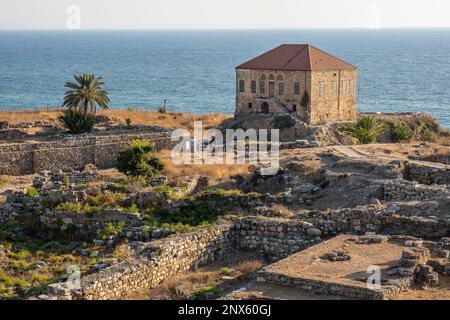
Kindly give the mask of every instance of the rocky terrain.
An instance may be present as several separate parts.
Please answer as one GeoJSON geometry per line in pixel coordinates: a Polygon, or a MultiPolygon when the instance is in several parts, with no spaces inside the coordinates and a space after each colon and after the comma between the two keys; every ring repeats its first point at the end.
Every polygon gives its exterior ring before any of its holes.
{"type": "MultiPolygon", "coordinates": [[[[439,295],[448,297],[450,269],[450,171],[449,167],[450,141],[444,134],[435,142],[414,140],[409,143],[384,143],[357,145],[343,137],[326,143],[316,135],[304,141],[287,142],[280,154],[280,171],[274,176],[261,176],[260,168],[252,166],[200,165],[178,167],[170,164],[170,154],[163,143],[159,154],[167,165],[161,175],[154,178],[134,180],[116,171],[109,158],[102,158],[76,143],[58,128],[48,133],[40,127],[53,125],[33,123],[38,135],[21,129],[23,137],[2,135],[3,146],[15,144],[18,148],[8,152],[8,159],[15,159],[20,152],[30,152],[22,145],[51,142],[56,154],[81,154],[70,170],[45,170],[47,164],[53,168],[61,159],[36,154],[47,151],[49,145],[34,146],[34,168],[26,174],[0,176],[0,299],[296,299],[354,298],[359,299],[433,298],[439,295]],[[396,289],[381,293],[364,290],[361,272],[371,264],[384,264],[383,260],[359,258],[366,249],[386,253],[386,260],[398,261],[385,270],[383,280],[402,279],[396,289]],[[316,274],[291,274],[295,258],[310,251],[327,275],[329,285],[316,284],[316,274]],[[352,287],[338,279],[347,279],[352,287]]],[[[93,137],[108,135],[125,139],[129,134],[161,133],[160,126],[141,125],[133,129],[113,122],[98,128],[93,137]]],[[[103,148],[106,140],[96,138],[96,146],[103,148]]],[[[9,122],[7,130],[14,130],[21,125],[9,122]]]]}

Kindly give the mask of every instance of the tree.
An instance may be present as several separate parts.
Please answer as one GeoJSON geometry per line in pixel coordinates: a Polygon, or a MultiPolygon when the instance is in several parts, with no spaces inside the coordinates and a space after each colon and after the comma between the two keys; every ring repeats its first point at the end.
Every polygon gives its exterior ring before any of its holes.
{"type": "Polygon", "coordinates": [[[376,142],[376,140],[386,128],[384,122],[377,118],[373,116],[363,116],[358,119],[357,124],[348,124],[344,126],[342,130],[348,133],[357,140],[361,143],[365,144],[372,143],[376,142]]]}
{"type": "Polygon", "coordinates": [[[72,110],[85,115],[95,115],[97,107],[98,106],[103,109],[108,109],[110,100],[106,91],[102,89],[104,82],[102,81],[102,77],[97,77],[92,74],[74,75],[75,82],[67,82],[64,86],[70,89],[66,93],[64,100],[63,107],[66,107],[72,110]]]}
{"type": "Polygon", "coordinates": [[[309,99],[309,95],[307,91],[305,91],[300,103],[301,106],[305,108],[308,106],[310,98],[309,99]]]}
{"type": "Polygon", "coordinates": [[[157,176],[163,171],[165,167],[163,162],[156,154],[156,149],[155,144],[147,140],[133,140],[127,148],[119,152],[117,159],[117,169],[128,176],[135,178],[141,177],[150,178],[157,176]]]}

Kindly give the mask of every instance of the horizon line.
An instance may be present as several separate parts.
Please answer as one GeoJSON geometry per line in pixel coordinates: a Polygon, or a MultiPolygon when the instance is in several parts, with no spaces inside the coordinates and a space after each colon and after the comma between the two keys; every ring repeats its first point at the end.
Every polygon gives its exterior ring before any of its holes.
{"type": "Polygon", "coordinates": [[[389,26],[373,29],[361,26],[347,27],[235,27],[227,27],[197,28],[193,27],[161,28],[84,28],[78,29],[56,28],[37,28],[33,29],[29,28],[0,28],[0,32],[7,31],[64,31],[73,32],[96,31],[248,31],[271,30],[288,30],[292,31],[301,30],[364,30],[376,32],[376,31],[391,30],[413,30],[424,29],[428,30],[433,29],[450,29],[450,25],[448,26],[389,26]]]}

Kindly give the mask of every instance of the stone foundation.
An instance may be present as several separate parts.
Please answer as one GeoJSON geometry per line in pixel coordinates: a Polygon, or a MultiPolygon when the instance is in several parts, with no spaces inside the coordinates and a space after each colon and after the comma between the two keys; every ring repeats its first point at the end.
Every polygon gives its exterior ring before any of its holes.
{"type": "Polygon", "coordinates": [[[412,163],[407,163],[406,167],[405,172],[406,177],[410,180],[416,181],[421,184],[431,185],[432,184],[438,184],[442,185],[446,184],[450,184],[450,168],[443,166],[436,167],[419,165],[412,163]]]}
{"type": "Polygon", "coordinates": [[[385,200],[392,201],[409,201],[416,200],[420,201],[434,199],[442,197],[450,196],[450,190],[445,186],[433,186],[421,185],[414,181],[402,180],[393,180],[388,182],[384,186],[384,196],[385,200]]]}
{"type": "Polygon", "coordinates": [[[89,164],[93,164],[101,169],[110,168],[115,165],[118,152],[126,146],[131,141],[135,139],[144,139],[153,141],[160,149],[170,148],[173,144],[170,139],[170,132],[149,132],[151,133],[128,134],[101,136],[86,136],[70,137],[57,141],[44,143],[16,144],[6,145],[0,146],[0,174],[5,175],[23,175],[37,173],[47,170],[55,172],[61,170],[65,171],[82,170],[85,165],[89,164]]]}

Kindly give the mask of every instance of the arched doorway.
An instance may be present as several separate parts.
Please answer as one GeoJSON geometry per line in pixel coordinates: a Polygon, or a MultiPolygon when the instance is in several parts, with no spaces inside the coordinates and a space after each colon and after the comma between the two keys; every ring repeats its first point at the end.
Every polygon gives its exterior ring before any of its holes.
{"type": "Polygon", "coordinates": [[[263,102],[261,105],[261,112],[265,114],[269,114],[270,110],[269,105],[267,102],[263,102]]]}

